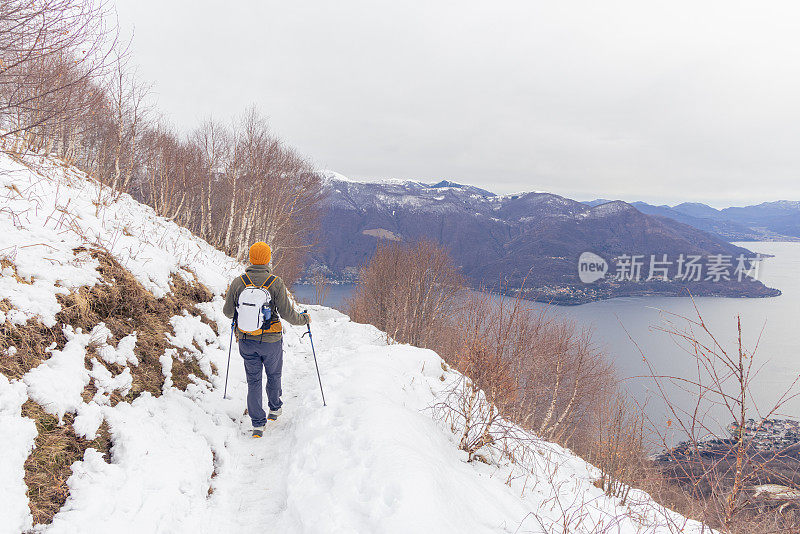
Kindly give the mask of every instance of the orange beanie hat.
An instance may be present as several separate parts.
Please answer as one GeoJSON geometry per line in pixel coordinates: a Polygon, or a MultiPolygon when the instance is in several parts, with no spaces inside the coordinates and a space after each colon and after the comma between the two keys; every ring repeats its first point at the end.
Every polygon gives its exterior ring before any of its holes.
{"type": "Polygon", "coordinates": [[[249,248],[249,258],[251,263],[255,265],[264,265],[269,264],[271,257],[271,248],[264,242],[256,242],[249,248]]]}

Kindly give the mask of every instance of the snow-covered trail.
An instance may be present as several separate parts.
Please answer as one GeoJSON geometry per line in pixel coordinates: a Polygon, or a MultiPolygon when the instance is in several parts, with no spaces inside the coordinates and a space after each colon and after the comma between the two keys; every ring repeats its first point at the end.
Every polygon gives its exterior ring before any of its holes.
{"type": "MultiPolygon", "coordinates": [[[[282,381],[283,389],[284,412],[280,420],[268,423],[263,439],[250,438],[251,425],[249,417],[243,414],[236,422],[237,428],[236,437],[226,444],[229,462],[212,482],[213,492],[211,496],[205,524],[221,532],[234,529],[238,532],[257,531],[259,526],[273,526],[277,517],[287,509],[289,460],[298,451],[296,435],[299,421],[309,417],[315,411],[322,407],[319,392],[312,388],[317,387],[316,376],[310,373],[306,360],[311,357],[310,350],[306,351],[298,345],[294,350],[284,354],[284,360],[290,362],[285,367],[282,381]]],[[[246,383],[242,388],[243,373],[233,372],[240,380],[239,387],[233,388],[232,398],[243,410],[245,399],[241,395],[246,389],[246,383]]],[[[243,367],[241,358],[234,345],[231,366],[243,367]]],[[[266,375],[261,385],[266,387],[266,375]]]]}
{"type": "MultiPolygon", "coordinates": [[[[430,417],[427,409],[444,372],[437,354],[403,345],[386,345],[384,334],[369,326],[352,324],[347,317],[329,309],[313,309],[315,343],[328,405],[323,407],[308,338],[298,339],[302,329],[292,329],[286,334],[283,385],[284,413],[278,421],[269,425],[262,440],[249,438],[250,420],[245,416],[238,417],[224,452],[225,460],[212,482],[213,492],[203,513],[188,520],[202,532],[330,532],[503,531],[508,516],[522,518],[527,511],[520,501],[509,507],[512,490],[499,478],[477,477],[453,442],[430,417]],[[477,504],[486,484],[507,497],[477,504]],[[454,506],[451,495],[472,486],[473,497],[454,506]]],[[[234,349],[231,366],[231,402],[243,410],[246,386],[239,358],[234,349]]]]}
{"type": "MultiPolygon", "coordinates": [[[[431,516],[424,513],[426,507],[409,506],[405,500],[430,499],[417,490],[405,492],[396,482],[407,468],[414,472],[413,451],[430,439],[425,431],[409,432],[405,420],[411,417],[435,436],[441,432],[428,426],[433,422],[424,413],[427,405],[411,401],[416,394],[399,404],[399,414],[385,413],[387,406],[396,406],[392,389],[414,391],[418,386],[430,396],[432,391],[422,373],[427,362],[431,377],[438,381],[443,372],[437,355],[425,350],[431,362],[415,360],[421,366],[401,384],[397,383],[397,370],[394,365],[404,361],[391,356],[406,352],[410,347],[386,345],[384,334],[370,327],[359,325],[359,336],[347,318],[332,310],[313,310],[315,339],[328,405],[323,407],[308,337],[298,339],[302,329],[294,327],[287,333],[285,343],[283,387],[284,413],[277,422],[269,424],[262,440],[249,438],[250,422],[246,415],[237,419],[235,438],[226,443],[227,461],[212,482],[213,490],[204,519],[197,525],[207,531],[261,532],[264,528],[271,532],[364,532],[391,531],[392,515],[398,523],[397,531],[408,531],[409,514],[426,516],[425,523],[430,524],[431,516]],[[398,436],[400,427],[407,430],[398,436]]],[[[243,411],[246,386],[240,367],[242,363],[234,348],[231,367],[233,380],[232,399],[243,411]]]]}

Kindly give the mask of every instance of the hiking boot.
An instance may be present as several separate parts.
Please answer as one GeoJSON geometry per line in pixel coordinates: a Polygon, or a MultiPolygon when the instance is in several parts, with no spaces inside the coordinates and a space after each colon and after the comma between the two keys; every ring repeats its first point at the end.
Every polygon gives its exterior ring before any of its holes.
{"type": "Polygon", "coordinates": [[[268,416],[268,421],[275,421],[280,416],[282,412],[282,408],[278,408],[277,410],[270,410],[268,416]]]}
{"type": "Polygon", "coordinates": [[[252,437],[255,438],[261,438],[263,435],[263,431],[264,433],[265,426],[262,426],[258,427],[253,427],[252,433],[252,437]]]}

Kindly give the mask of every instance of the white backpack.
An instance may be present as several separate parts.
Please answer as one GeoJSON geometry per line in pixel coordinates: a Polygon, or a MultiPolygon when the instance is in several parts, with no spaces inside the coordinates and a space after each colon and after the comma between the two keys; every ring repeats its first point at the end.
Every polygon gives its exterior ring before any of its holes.
{"type": "Polygon", "coordinates": [[[279,316],[275,305],[268,290],[275,279],[275,275],[270,275],[261,286],[255,286],[248,275],[244,274],[241,278],[246,287],[239,294],[236,310],[236,324],[238,329],[246,334],[258,336],[264,333],[281,331],[279,316]]]}

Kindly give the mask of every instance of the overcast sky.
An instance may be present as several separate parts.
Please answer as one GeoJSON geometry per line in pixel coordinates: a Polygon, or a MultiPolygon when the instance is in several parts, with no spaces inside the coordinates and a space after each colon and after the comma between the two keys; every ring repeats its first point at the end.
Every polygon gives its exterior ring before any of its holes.
{"type": "Polygon", "coordinates": [[[124,30],[135,29],[133,52],[143,78],[153,82],[159,110],[184,132],[210,116],[226,121],[255,103],[269,119],[273,130],[317,165],[359,179],[387,177],[428,180],[450,179],[502,192],[540,189],[582,200],[599,197],[658,202],[703,201],[721,206],[800,198],[800,9],[798,2],[674,1],[510,1],[242,0],[212,1],[117,0],[118,16],[124,30]]]}

